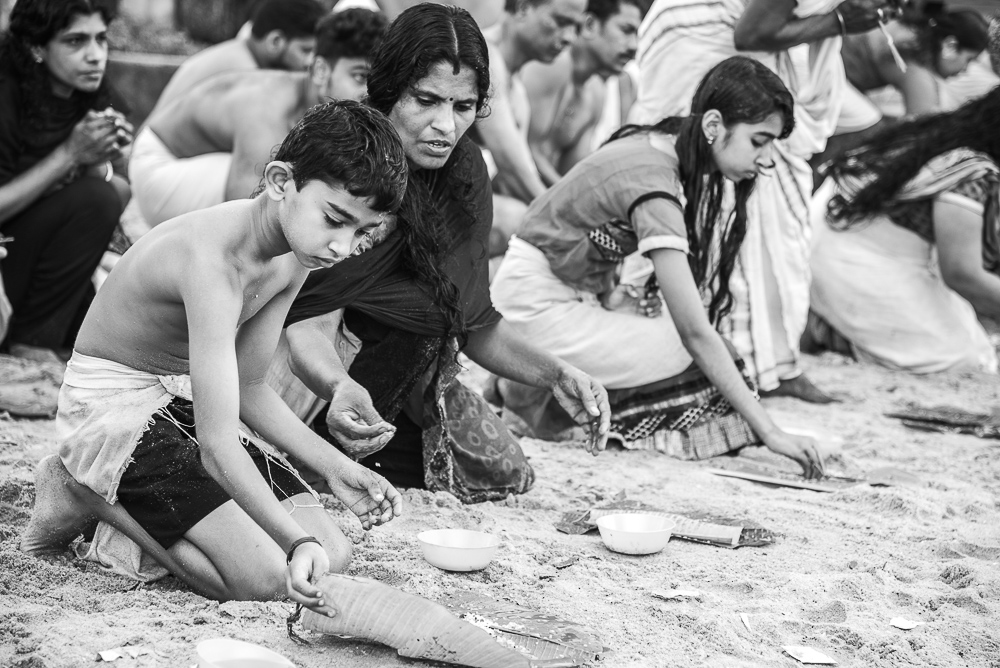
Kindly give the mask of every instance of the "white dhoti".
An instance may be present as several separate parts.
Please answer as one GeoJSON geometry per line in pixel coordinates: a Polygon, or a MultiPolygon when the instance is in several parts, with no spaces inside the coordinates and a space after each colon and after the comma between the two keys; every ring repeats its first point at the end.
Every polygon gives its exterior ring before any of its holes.
{"type": "Polygon", "coordinates": [[[670,317],[649,318],[638,314],[607,310],[602,306],[595,295],[567,285],[553,273],[548,260],[541,250],[515,237],[511,241],[506,255],[491,285],[492,302],[515,330],[534,344],[597,378],[607,389],[634,388],[676,376],[691,365],[693,359],[684,347],[670,317]]]}
{"type": "Polygon", "coordinates": [[[150,128],[146,127],[136,136],[128,168],[133,194],[148,225],[156,225],[176,216],[217,205],[225,201],[225,190],[232,158],[232,153],[217,152],[186,158],[177,158],[150,128]]]}
{"type": "Polygon", "coordinates": [[[824,216],[817,216],[816,241],[812,256],[812,308],[850,342],[859,358],[915,373],[929,373],[961,368],[995,372],[997,368],[996,353],[972,306],[944,283],[939,271],[935,247],[917,235],[881,216],[848,231],[831,230],[824,216]]]}

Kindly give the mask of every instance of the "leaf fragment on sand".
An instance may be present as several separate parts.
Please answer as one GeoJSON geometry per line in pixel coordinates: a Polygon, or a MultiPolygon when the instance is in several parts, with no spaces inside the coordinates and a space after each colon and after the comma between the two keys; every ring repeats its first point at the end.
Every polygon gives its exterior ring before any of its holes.
{"type": "Polygon", "coordinates": [[[125,656],[125,655],[121,648],[114,648],[114,649],[99,651],[98,654],[99,660],[107,662],[112,662],[125,656]]]}
{"type": "Polygon", "coordinates": [[[836,665],[836,661],[828,656],[812,648],[804,646],[785,646],[781,648],[791,656],[800,662],[806,664],[836,665]]]}
{"type": "Polygon", "coordinates": [[[303,614],[303,626],[308,630],[328,634],[345,634],[376,641],[397,649],[400,656],[432,660],[478,668],[530,668],[529,659],[516,651],[503,647],[486,631],[458,618],[441,605],[418,596],[406,593],[372,579],[327,573],[317,584],[327,600],[336,601],[337,615],[332,618],[307,610],[303,614]]]}
{"type": "Polygon", "coordinates": [[[749,620],[749,616],[745,613],[740,613],[740,618],[742,622],[748,631],[752,633],[753,629],[751,627],[749,620]]]}
{"type": "Polygon", "coordinates": [[[576,563],[579,559],[577,556],[570,557],[552,562],[552,566],[557,569],[563,569],[568,567],[576,563]]]}
{"type": "Polygon", "coordinates": [[[925,622],[919,621],[914,621],[901,617],[896,617],[890,620],[890,624],[895,627],[902,630],[911,630],[917,626],[925,624],[925,622]]]}
{"type": "Polygon", "coordinates": [[[687,598],[699,598],[703,595],[699,590],[689,589],[676,589],[674,590],[654,590],[649,593],[653,596],[665,600],[675,600],[687,598]]]}

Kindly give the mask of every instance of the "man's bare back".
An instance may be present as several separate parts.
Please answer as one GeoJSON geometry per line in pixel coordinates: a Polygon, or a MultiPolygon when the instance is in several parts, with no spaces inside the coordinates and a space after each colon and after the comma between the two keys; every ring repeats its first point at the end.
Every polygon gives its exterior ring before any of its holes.
{"type": "Polygon", "coordinates": [[[260,67],[252,54],[246,40],[237,38],[214,45],[186,60],[174,74],[160,96],[152,113],[158,111],[184,95],[200,82],[204,81],[223,73],[241,71],[255,71],[260,67]]]}
{"type": "Polygon", "coordinates": [[[246,323],[277,295],[301,284],[308,270],[289,253],[260,261],[259,250],[250,245],[254,200],[242,200],[191,213],[158,226],[137,242],[118,264],[96,297],[76,343],[76,350],[84,354],[117,362],[138,370],[161,375],[189,373],[188,319],[182,296],[184,283],[195,279],[205,291],[238,285],[243,297],[239,325],[246,323]],[[207,276],[194,268],[218,266],[213,275],[207,276]]]}
{"type": "Polygon", "coordinates": [[[220,75],[196,85],[190,92],[159,110],[148,121],[149,127],[177,158],[186,158],[213,152],[234,152],[237,140],[250,131],[264,131],[270,136],[276,136],[278,143],[304,114],[314,100],[306,96],[307,74],[272,70],[255,70],[250,72],[236,72],[220,75]]]}

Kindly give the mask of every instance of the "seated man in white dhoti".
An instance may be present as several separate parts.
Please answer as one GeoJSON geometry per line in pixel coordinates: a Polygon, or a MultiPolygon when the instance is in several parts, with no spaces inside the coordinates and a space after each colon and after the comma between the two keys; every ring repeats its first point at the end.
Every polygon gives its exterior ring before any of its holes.
{"type": "Polygon", "coordinates": [[[667,115],[687,114],[694,86],[713,65],[741,51],[749,51],[778,74],[796,99],[796,129],[790,137],[775,143],[775,169],[761,181],[748,205],[748,233],[731,283],[735,306],[720,327],[743,357],[764,394],[786,394],[818,402],[831,400],[803,377],[799,363],[798,339],[805,325],[808,308],[808,202],[812,187],[812,173],[807,160],[822,149],[836,128],[843,104],[842,95],[846,85],[839,53],[842,34],[865,31],[877,26],[882,0],[728,0],[692,3],[687,0],[656,0],[641,25],[638,55],[640,71],[639,95],[630,120],[649,124],[667,115]]]}
{"type": "Polygon", "coordinates": [[[135,142],[128,170],[134,195],[144,219],[152,226],[176,216],[234,199],[249,197],[260,183],[262,169],[274,149],[309,108],[327,99],[361,99],[366,93],[369,56],[388,24],[382,15],[360,8],[327,16],[318,26],[316,56],[308,72],[256,71],[221,74],[197,85],[190,91],[151,116],[135,142]]]}
{"type": "Polygon", "coordinates": [[[991,93],[947,114],[912,121],[879,133],[861,149],[831,164],[830,179],[817,194],[817,235],[812,256],[812,308],[814,313],[807,331],[808,344],[852,352],[859,358],[919,374],[959,368],[997,371],[996,352],[976,314],[1000,317],[1000,284],[997,241],[1000,234],[997,163],[1000,158],[1000,145],[995,122],[1000,116],[1000,88],[991,93]]]}
{"type": "MultiPolygon", "coordinates": [[[[822,475],[822,463],[813,440],[788,434],[776,426],[756,399],[754,387],[714,325],[733,305],[729,282],[747,226],[747,202],[760,171],[772,167],[773,141],[789,135],[794,125],[792,96],[776,75],[756,60],[733,56],[711,70],[695,94],[691,116],[666,118],[650,126],[627,125],[532,204],[492,283],[492,300],[509,324],[528,340],[597,378],[609,390],[613,437],[629,448],[654,449],[684,459],[703,459],[760,443],[799,462],[808,477],[822,475]],[[655,277],[647,286],[647,300],[665,299],[666,309],[630,304],[613,309],[601,301],[614,291],[622,258],[637,251],[651,258],[655,277]],[[735,214],[731,219],[723,206],[726,181],[735,187],[735,214]]],[[[534,430],[572,422],[546,394],[502,379],[496,387],[499,398],[534,430]]]]}

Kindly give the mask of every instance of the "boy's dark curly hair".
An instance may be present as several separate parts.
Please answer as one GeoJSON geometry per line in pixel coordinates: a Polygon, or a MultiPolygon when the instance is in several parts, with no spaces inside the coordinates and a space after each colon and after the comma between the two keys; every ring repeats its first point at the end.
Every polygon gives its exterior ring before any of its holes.
{"type": "Polygon", "coordinates": [[[365,105],[351,100],[337,100],[314,106],[291,130],[276,152],[274,160],[287,162],[292,166],[294,183],[299,190],[310,180],[318,180],[331,185],[342,185],[352,196],[372,199],[371,208],[377,211],[394,212],[399,208],[407,185],[408,169],[406,158],[398,134],[385,116],[365,105]]]}
{"type": "Polygon", "coordinates": [[[360,8],[352,8],[326,16],[317,24],[316,33],[317,40],[316,55],[328,61],[332,67],[341,58],[371,58],[377,46],[387,31],[389,22],[383,14],[360,8]]]}

